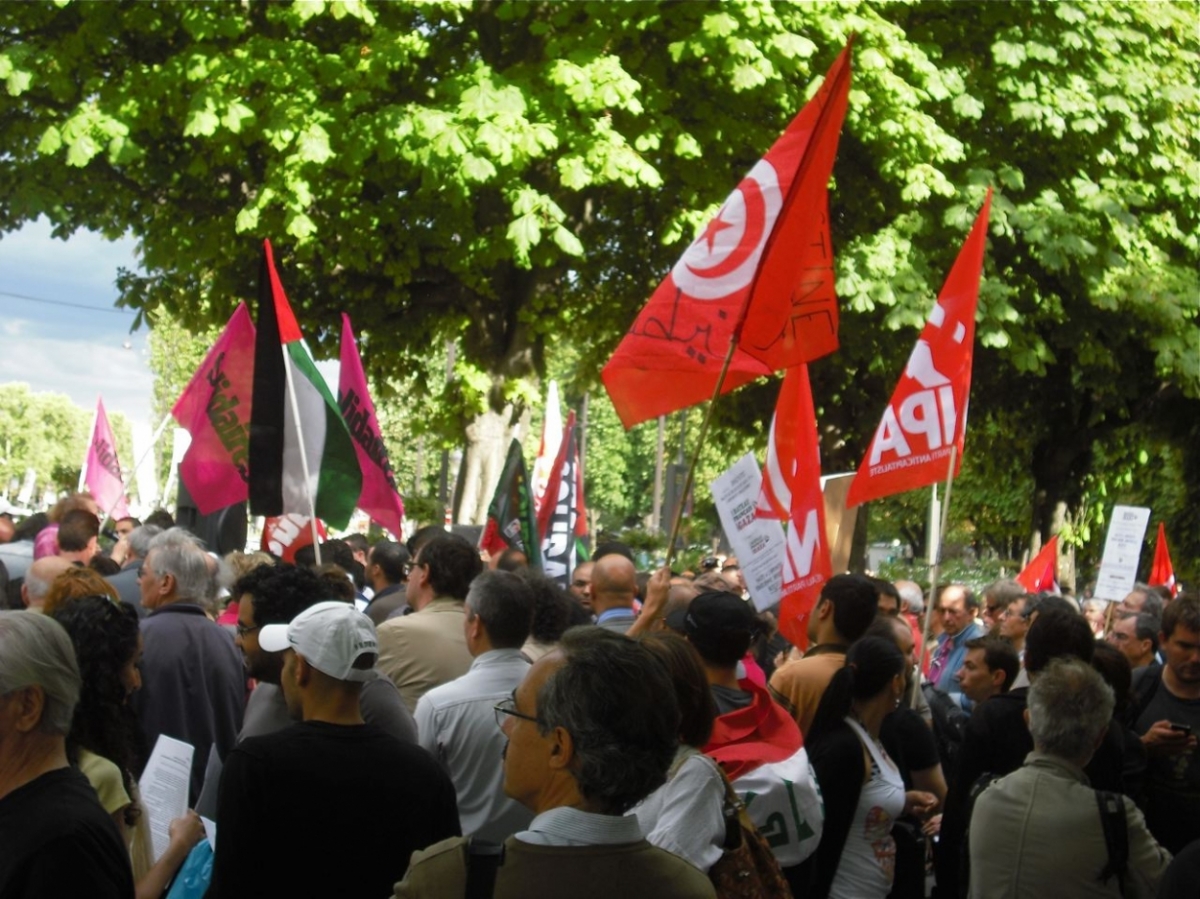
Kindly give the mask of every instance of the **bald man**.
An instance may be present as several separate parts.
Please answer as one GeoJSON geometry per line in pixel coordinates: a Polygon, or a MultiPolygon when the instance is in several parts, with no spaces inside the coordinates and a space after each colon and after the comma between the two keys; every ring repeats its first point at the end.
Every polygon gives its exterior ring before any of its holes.
{"type": "Polygon", "coordinates": [[[47,556],[33,562],[27,571],[21,587],[21,598],[28,611],[41,612],[45,598],[55,578],[64,571],[76,567],[71,562],[61,556],[47,556]]]}
{"type": "Polygon", "coordinates": [[[636,569],[631,561],[623,556],[612,554],[603,557],[594,563],[589,590],[593,612],[597,616],[596,625],[623,634],[627,632],[636,619],[632,604],[637,594],[636,569]]]}

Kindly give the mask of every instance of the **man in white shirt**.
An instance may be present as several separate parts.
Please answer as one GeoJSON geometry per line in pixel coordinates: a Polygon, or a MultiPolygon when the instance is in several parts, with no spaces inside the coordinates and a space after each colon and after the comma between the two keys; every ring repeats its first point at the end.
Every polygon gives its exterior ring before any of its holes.
{"type": "Polygon", "coordinates": [[[420,744],[443,765],[455,786],[463,834],[497,844],[528,825],[533,816],[529,810],[504,794],[502,761],[506,738],[495,722],[494,705],[510,697],[530,668],[520,651],[529,634],[535,605],[531,588],[514,573],[496,570],[481,573],[472,584],[465,601],[464,635],[473,661],[467,674],[428,692],[419,700],[415,713],[420,744]]]}

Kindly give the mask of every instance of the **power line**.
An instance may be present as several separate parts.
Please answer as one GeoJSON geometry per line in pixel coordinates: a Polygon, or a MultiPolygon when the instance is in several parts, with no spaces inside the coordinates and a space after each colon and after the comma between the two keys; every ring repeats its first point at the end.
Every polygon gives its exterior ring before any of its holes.
{"type": "Polygon", "coordinates": [[[80,309],[96,312],[100,312],[132,315],[137,314],[135,310],[96,307],[87,305],[36,297],[4,291],[0,291],[0,296],[8,297],[36,303],[80,309]]]}

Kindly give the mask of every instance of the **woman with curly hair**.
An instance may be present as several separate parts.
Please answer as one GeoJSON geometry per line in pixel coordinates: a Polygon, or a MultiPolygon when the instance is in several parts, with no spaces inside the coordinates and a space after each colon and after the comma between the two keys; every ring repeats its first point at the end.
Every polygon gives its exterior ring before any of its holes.
{"type": "Polygon", "coordinates": [[[131,771],[140,763],[143,752],[138,721],[127,699],[141,686],[140,661],[142,645],[136,610],[103,594],[80,597],[62,597],[50,615],[67,631],[74,645],[83,685],[67,740],[68,755],[95,788],[102,804],[114,819],[131,853],[139,899],[160,896],[204,831],[194,811],[171,822],[169,847],[158,861],[152,863],[148,824],[131,771]]]}

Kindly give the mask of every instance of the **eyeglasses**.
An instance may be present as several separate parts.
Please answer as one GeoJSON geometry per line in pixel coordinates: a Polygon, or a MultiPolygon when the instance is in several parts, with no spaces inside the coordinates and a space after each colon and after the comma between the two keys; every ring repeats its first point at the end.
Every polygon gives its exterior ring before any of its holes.
{"type": "Polygon", "coordinates": [[[503,728],[507,716],[513,717],[541,724],[539,717],[528,715],[517,710],[515,699],[510,697],[504,700],[493,707],[495,719],[498,727],[503,728]]]}
{"type": "Polygon", "coordinates": [[[236,623],[236,632],[239,637],[243,637],[248,634],[259,630],[263,626],[259,625],[248,627],[240,623],[236,623]]]}
{"type": "Polygon", "coordinates": [[[417,561],[410,561],[405,564],[404,569],[404,573],[406,577],[415,569],[423,564],[417,561]]]}

